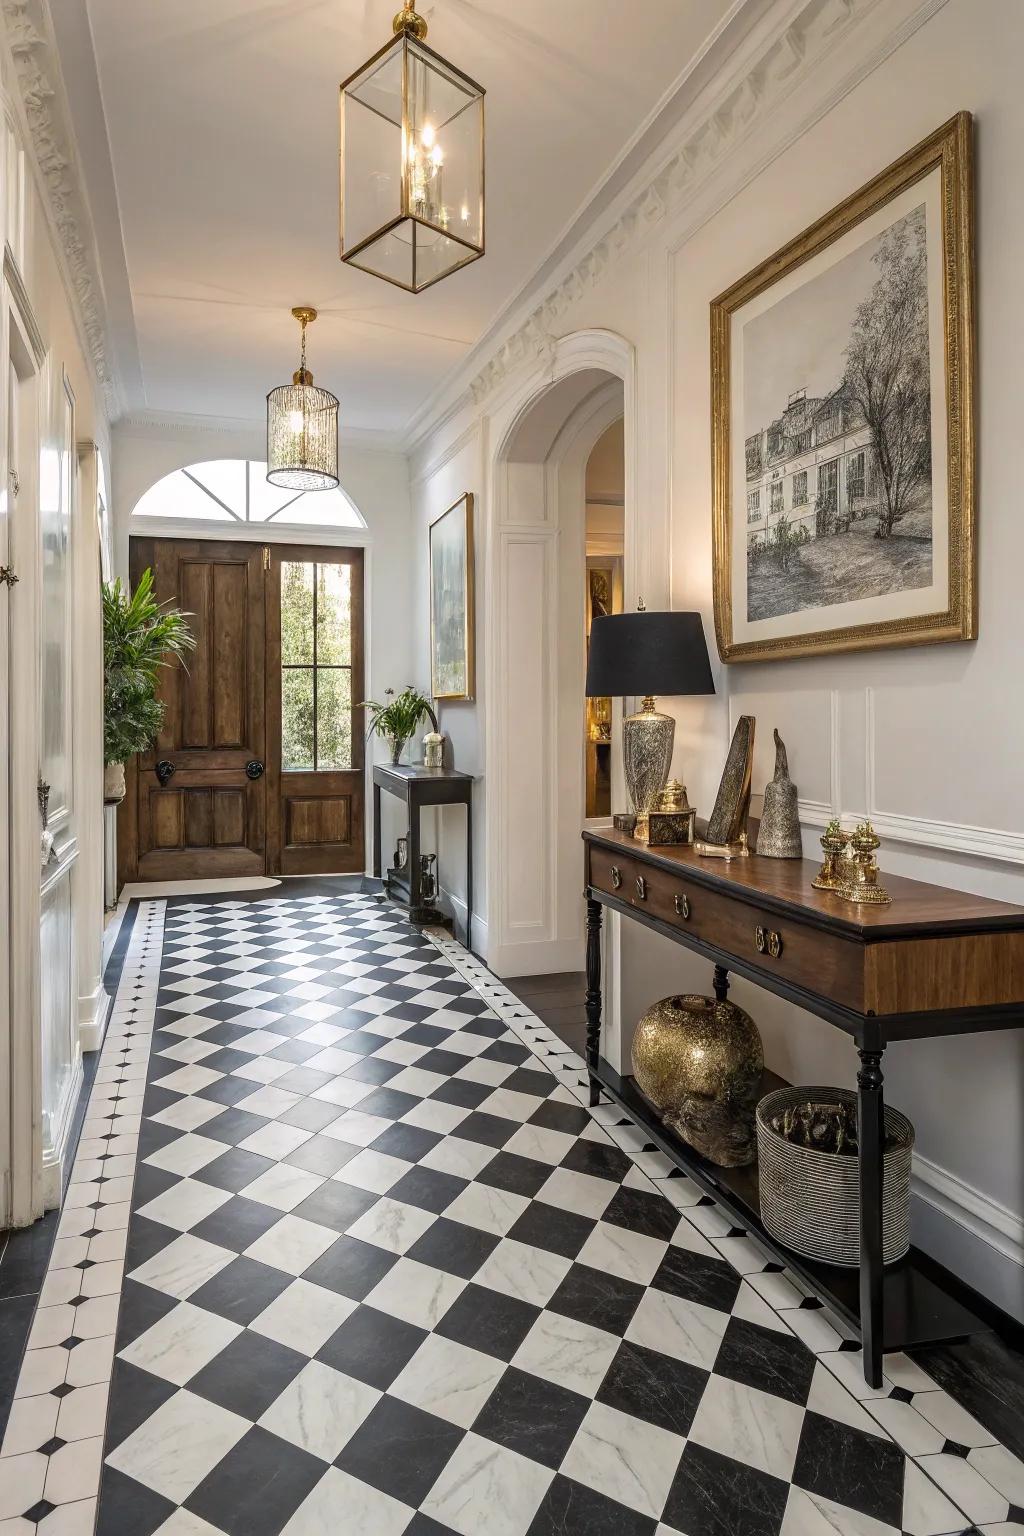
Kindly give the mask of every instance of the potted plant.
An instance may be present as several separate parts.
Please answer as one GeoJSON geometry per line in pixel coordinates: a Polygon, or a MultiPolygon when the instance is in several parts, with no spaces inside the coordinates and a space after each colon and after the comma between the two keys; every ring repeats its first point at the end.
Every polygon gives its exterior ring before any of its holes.
{"type": "Polygon", "coordinates": [[[424,714],[430,716],[436,732],[437,721],[428,699],[408,684],[399,694],[390,688],[385,691],[385,704],[370,700],[362,702],[362,707],[370,712],[369,734],[375,733],[389,741],[392,764],[398,764],[406,743],[413,735],[424,714]]]}
{"type": "Polygon", "coordinates": [[[102,604],[104,649],[104,799],[106,804],[117,804],[125,797],[125,759],[151,746],[163,722],[164,706],[157,697],[160,669],[196,646],[184,613],[166,604],[159,604],[154,596],[152,571],[145,569],[133,594],[119,580],[102,584],[102,604]]]}

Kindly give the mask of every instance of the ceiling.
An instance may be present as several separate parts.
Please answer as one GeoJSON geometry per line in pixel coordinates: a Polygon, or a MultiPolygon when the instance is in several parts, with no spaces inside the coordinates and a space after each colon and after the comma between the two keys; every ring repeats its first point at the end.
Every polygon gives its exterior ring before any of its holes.
{"type": "Polygon", "coordinates": [[[62,66],[98,237],[112,348],[127,410],[247,419],[260,417],[264,394],[296,367],[297,330],[288,310],[298,302],[316,305],[322,316],[309,334],[310,364],[318,381],[339,394],[345,426],[399,434],[515,297],[734,7],[733,0],[605,0],[438,0],[420,7],[430,22],[430,43],[487,88],[487,255],[422,295],[412,296],[340,263],[338,256],[338,84],[387,38],[398,0],[50,0],[62,66]]]}

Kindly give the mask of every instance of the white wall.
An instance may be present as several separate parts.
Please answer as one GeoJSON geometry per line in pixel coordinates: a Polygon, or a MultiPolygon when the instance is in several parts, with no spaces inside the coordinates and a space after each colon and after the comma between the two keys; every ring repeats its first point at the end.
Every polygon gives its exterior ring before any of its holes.
{"type": "MultiPolygon", "coordinates": [[[[718,698],[677,702],[676,772],[704,814],[712,804],[734,716],[745,709],[760,717],[755,786],[768,779],[771,727],[782,730],[807,814],[806,847],[811,852],[825,814],[871,812],[885,839],[882,868],[1024,902],[1024,804],[1019,791],[1024,722],[1019,706],[1019,588],[1024,532],[1015,497],[1019,358],[1024,326],[1024,291],[1018,273],[1024,230],[1024,185],[1019,174],[1024,112],[1018,77],[1024,50],[1024,9],[1017,0],[986,0],[982,21],[973,0],[811,1],[777,8],[681,116],[672,141],[653,150],[648,167],[595,222],[594,229],[510,317],[462,398],[453,383],[446,415],[422,435],[413,461],[417,517],[436,515],[462,489],[482,490],[508,403],[554,354],[556,339],[595,326],[617,332],[636,347],[637,410],[625,433],[634,440],[638,511],[626,547],[626,594],[702,611],[709,636],[712,628],[709,412],[709,303],[714,296],[960,109],[976,114],[979,328],[980,639],[978,643],[717,669],[718,698]]],[[[889,1093],[914,1119],[918,1133],[916,1239],[1015,1314],[1024,1318],[1024,1038],[1020,1031],[892,1048],[886,1062],[889,1093]]],[[[845,1038],[739,981],[735,993],[763,1028],[769,1064],[797,1080],[851,1081],[856,1057],[845,1038]]],[[[708,983],[707,968],[648,935],[627,931],[622,941],[622,1005],[626,1020],[671,987],[708,983]]],[[[473,713],[474,766],[480,766],[480,709],[473,713]]],[[[496,510],[481,504],[482,543],[496,510]]]]}
{"type": "MultiPolygon", "coordinates": [[[[425,651],[414,648],[414,593],[408,461],[400,453],[348,443],[342,438],[339,454],[340,484],[366,521],[367,575],[366,611],[367,621],[366,696],[379,699],[389,685],[401,689],[410,680],[422,685],[429,672],[425,651]]],[[[113,521],[116,571],[127,575],[129,526],[132,510],[147,489],[166,474],[190,464],[222,458],[266,459],[265,427],[261,424],[218,427],[184,419],[179,422],[126,420],[118,423],[113,430],[113,521]]],[[[383,797],[382,843],[387,855],[401,830],[397,803],[383,797]]],[[[379,760],[386,760],[386,748],[377,741],[372,748],[379,760]]],[[[259,539],[257,524],[244,536],[259,539]]],[[[368,819],[367,860],[371,859],[368,819]]],[[[308,542],[316,543],[318,534],[310,533],[308,542]]]]}

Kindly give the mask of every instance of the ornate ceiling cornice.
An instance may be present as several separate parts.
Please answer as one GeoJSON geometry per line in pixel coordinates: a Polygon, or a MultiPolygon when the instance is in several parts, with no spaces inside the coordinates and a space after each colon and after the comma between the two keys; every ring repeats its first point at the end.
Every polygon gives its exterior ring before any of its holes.
{"type": "Polygon", "coordinates": [[[54,235],[57,255],[86,358],[92,364],[109,420],[115,419],[121,408],[119,384],[109,355],[106,310],[93,222],[84,190],[84,179],[78,159],[47,0],[0,0],[6,40],[29,140],[25,147],[35,170],[40,192],[54,235]]]}

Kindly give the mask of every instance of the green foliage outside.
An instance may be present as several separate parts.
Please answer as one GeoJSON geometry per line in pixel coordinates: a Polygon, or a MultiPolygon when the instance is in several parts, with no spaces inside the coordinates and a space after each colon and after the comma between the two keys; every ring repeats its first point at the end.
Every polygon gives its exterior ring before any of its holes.
{"type": "Polygon", "coordinates": [[[193,649],[196,643],[183,613],[169,605],[158,603],[154,597],[152,571],[145,569],[133,594],[126,590],[119,578],[102,586],[102,606],[104,649],[104,765],[119,764],[138,752],[147,750],[155,739],[163,722],[164,706],[157,697],[161,668],[193,649]]]}
{"type": "Polygon", "coordinates": [[[343,564],[317,564],[297,561],[282,563],[281,586],[282,699],[282,766],[284,770],[346,770],[352,767],[351,626],[351,594],[350,567],[343,564]]]}

